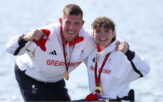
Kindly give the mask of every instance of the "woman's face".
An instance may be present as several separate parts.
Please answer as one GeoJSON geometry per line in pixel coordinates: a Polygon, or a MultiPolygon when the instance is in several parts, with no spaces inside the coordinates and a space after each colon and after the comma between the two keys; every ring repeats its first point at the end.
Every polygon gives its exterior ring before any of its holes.
{"type": "Polygon", "coordinates": [[[112,40],[116,35],[116,33],[110,29],[107,29],[103,27],[95,27],[97,28],[93,30],[93,35],[96,43],[100,45],[100,47],[104,47],[104,48],[108,46],[111,42],[112,40]]]}

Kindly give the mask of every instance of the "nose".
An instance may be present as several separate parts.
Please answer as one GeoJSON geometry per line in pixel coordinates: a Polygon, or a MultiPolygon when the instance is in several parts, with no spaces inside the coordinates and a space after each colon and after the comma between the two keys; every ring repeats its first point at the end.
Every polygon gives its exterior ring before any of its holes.
{"type": "Polygon", "coordinates": [[[70,30],[73,30],[75,28],[74,24],[70,24],[69,27],[70,30]]]}
{"type": "Polygon", "coordinates": [[[102,31],[100,34],[100,36],[104,36],[105,34],[106,33],[102,31]]]}

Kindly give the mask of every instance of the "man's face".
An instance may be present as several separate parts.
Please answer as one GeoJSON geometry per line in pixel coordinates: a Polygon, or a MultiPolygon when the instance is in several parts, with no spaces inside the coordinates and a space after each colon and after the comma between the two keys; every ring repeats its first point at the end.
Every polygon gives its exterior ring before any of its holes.
{"type": "Polygon", "coordinates": [[[100,46],[105,48],[106,47],[111,43],[112,39],[116,36],[115,32],[110,29],[107,29],[103,27],[97,27],[97,28],[93,30],[93,35],[96,43],[100,45],[100,46]]]}
{"type": "Polygon", "coordinates": [[[74,15],[66,15],[62,18],[60,18],[60,23],[62,27],[63,36],[65,40],[66,41],[70,41],[74,40],[75,36],[76,38],[77,36],[78,35],[80,30],[82,27],[84,23],[84,22],[81,17],[81,15],[76,16],[74,15]]]}

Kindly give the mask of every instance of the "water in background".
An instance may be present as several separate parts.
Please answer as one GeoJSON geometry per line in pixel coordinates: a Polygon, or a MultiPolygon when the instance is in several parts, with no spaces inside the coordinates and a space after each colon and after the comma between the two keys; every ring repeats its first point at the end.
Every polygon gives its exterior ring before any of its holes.
{"type": "MultiPolygon", "coordinates": [[[[163,0],[100,0],[39,0],[13,0],[15,1],[7,0],[0,0],[0,36],[0,66],[0,102],[21,102],[23,101],[18,88],[16,81],[14,77],[14,73],[13,68],[16,57],[14,57],[5,52],[5,44],[11,37],[31,31],[35,28],[43,26],[54,22],[58,22],[58,18],[62,16],[62,10],[65,5],[69,3],[75,3],[81,6],[84,12],[84,17],[85,23],[84,27],[91,30],[90,24],[96,17],[101,16],[107,16],[111,18],[116,24],[117,34],[121,39],[129,43],[131,49],[137,52],[139,55],[144,57],[150,63],[151,69],[150,73],[145,77],[136,81],[131,84],[131,87],[135,89],[137,102],[163,102],[163,73],[163,63],[161,63],[163,60],[163,53],[160,52],[163,51],[163,39],[163,28],[163,0]]],[[[67,82],[67,86],[72,99],[77,99],[84,98],[89,92],[88,85],[87,72],[83,63],[78,69],[71,73],[70,78],[71,79],[67,82]]]]}

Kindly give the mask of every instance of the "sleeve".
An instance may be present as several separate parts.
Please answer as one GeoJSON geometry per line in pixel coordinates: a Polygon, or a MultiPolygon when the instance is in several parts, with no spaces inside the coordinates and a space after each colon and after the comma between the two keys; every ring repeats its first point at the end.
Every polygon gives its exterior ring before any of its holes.
{"type": "Polygon", "coordinates": [[[88,56],[83,62],[88,69],[88,56]]]}
{"type": "Polygon", "coordinates": [[[91,52],[92,54],[95,49],[96,51],[96,45],[94,40],[93,37],[89,35],[89,34],[90,33],[86,34],[90,36],[88,36],[84,39],[86,39],[85,46],[84,46],[86,50],[87,54],[86,58],[82,61],[85,63],[87,62],[87,58],[91,55],[91,52]]]}
{"type": "Polygon", "coordinates": [[[150,70],[150,67],[148,63],[142,58],[135,54],[136,53],[130,50],[128,50],[126,54],[127,57],[131,64],[132,68],[134,71],[135,72],[140,76],[138,77],[142,77],[148,74],[150,70]]]}
{"type": "MultiPolygon", "coordinates": [[[[88,46],[90,48],[86,48],[89,49],[87,55],[87,56],[83,61],[86,66],[88,66],[88,57],[90,56],[94,49],[94,46],[93,48],[91,44],[90,47],[88,46]]],[[[90,44],[90,43],[89,42],[89,44],[90,44]]]]}
{"type": "MultiPolygon", "coordinates": [[[[6,45],[6,51],[11,54],[15,56],[19,55],[23,55],[26,51],[26,47],[30,44],[30,45],[33,44],[38,44],[39,45],[43,43],[43,44],[47,42],[46,41],[47,39],[43,41],[39,40],[40,41],[33,41],[35,42],[28,41],[28,42],[23,39],[24,35],[25,36],[23,33],[23,35],[15,37],[16,38],[12,38],[11,41],[10,39],[6,45]]],[[[50,33],[49,30],[54,29],[54,24],[52,24],[39,28],[40,29],[46,32],[47,30],[48,32],[49,33],[50,33]]],[[[44,46],[40,46],[40,49],[41,47],[44,51],[44,46]]],[[[55,25],[55,26],[56,27],[58,24],[55,25]]],[[[49,37],[49,34],[48,35],[49,37]]]]}
{"type": "Polygon", "coordinates": [[[28,41],[26,41],[23,39],[24,35],[20,35],[22,36],[18,36],[14,38],[11,39],[11,41],[10,39],[6,45],[6,51],[11,54],[15,56],[17,55],[21,55],[25,53],[26,51],[25,50],[25,46],[27,42],[28,41]]]}

